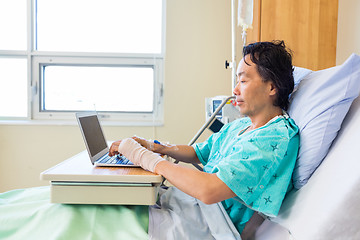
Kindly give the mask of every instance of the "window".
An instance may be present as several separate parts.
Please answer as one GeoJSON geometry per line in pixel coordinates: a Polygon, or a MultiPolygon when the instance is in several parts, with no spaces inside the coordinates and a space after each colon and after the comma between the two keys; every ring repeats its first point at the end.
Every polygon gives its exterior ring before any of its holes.
{"type": "Polygon", "coordinates": [[[153,78],[154,72],[152,67],[130,67],[116,66],[112,67],[70,66],[51,66],[43,66],[43,75],[41,84],[43,85],[41,95],[41,109],[45,111],[64,111],[68,110],[77,111],[85,111],[93,108],[98,111],[119,112],[153,112],[153,78]],[[126,85],[126,89],[122,87],[126,85]]]}
{"type": "Polygon", "coordinates": [[[161,53],[162,35],[162,0],[50,0],[37,0],[36,22],[37,36],[37,50],[42,51],[90,52],[109,52],[132,53],[161,53]]]}
{"type": "Polygon", "coordinates": [[[0,30],[1,34],[0,43],[0,50],[20,50],[24,51],[27,47],[27,9],[26,0],[2,0],[0,3],[0,30]]]}
{"type": "Polygon", "coordinates": [[[150,58],[127,58],[123,59],[111,58],[78,58],[37,56],[33,62],[34,84],[35,93],[33,103],[34,109],[33,114],[36,119],[65,119],[74,118],[74,112],[83,111],[98,111],[101,117],[105,120],[122,121],[138,125],[142,123],[147,124],[159,124],[163,107],[162,98],[163,93],[161,79],[161,60],[150,58]],[[157,80],[155,76],[159,76],[157,80]]]}
{"type": "Polygon", "coordinates": [[[0,118],[21,118],[33,120],[74,120],[74,112],[96,110],[105,121],[115,121],[119,123],[140,125],[161,124],[163,117],[163,68],[165,27],[165,0],[159,0],[5,0],[0,2],[0,30],[7,32],[8,39],[0,39],[0,69],[5,68],[0,74],[2,86],[6,86],[7,92],[12,97],[9,106],[0,108],[0,118]],[[19,85],[22,92],[19,99],[19,85]],[[11,39],[23,40],[18,42],[11,39]],[[17,12],[17,17],[12,14],[17,12]]]}
{"type": "Polygon", "coordinates": [[[0,102],[1,102],[0,109],[0,113],[3,118],[22,118],[27,117],[28,112],[27,105],[28,98],[27,87],[27,64],[26,59],[18,58],[0,58],[0,102]]]}

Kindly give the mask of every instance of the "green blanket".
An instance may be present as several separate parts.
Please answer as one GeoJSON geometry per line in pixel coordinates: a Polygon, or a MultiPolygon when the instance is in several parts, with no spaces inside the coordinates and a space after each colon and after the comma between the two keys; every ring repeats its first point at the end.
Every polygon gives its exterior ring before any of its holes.
{"type": "Polygon", "coordinates": [[[108,205],[76,205],[54,204],[50,203],[50,192],[49,187],[38,187],[34,188],[15,190],[0,194],[0,239],[52,239],[79,239],[83,240],[110,239],[124,239],[128,240],[135,239],[148,239],[148,229],[149,219],[148,206],[130,206],[108,205]]]}

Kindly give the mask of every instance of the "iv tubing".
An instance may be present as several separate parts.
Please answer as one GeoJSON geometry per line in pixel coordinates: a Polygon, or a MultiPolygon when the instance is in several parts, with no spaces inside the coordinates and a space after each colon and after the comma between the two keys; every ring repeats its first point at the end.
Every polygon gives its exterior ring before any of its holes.
{"type": "Polygon", "coordinates": [[[231,66],[232,70],[231,81],[232,85],[231,92],[231,94],[236,85],[236,19],[237,13],[236,15],[235,1],[237,0],[231,0],[231,18],[232,36],[232,61],[231,66]]]}

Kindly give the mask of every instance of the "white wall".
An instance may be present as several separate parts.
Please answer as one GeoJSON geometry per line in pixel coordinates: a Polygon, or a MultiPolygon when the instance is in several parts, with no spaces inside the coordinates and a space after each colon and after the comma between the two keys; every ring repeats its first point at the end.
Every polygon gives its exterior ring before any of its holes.
{"type": "MultiPolygon", "coordinates": [[[[104,127],[106,137],[113,140],[131,136],[135,134],[144,137],[168,141],[175,143],[187,144],[205,121],[204,105],[205,97],[231,94],[231,83],[230,78],[231,70],[224,70],[224,61],[231,58],[230,1],[216,0],[171,0],[166,2],[167,6],[167,23],[165,67],[165,105],[164,114],[165,122],[163,127],[104,127]]],[[[12,189],[43,185],[49,184],[39,180],[39,174],[43,171],[73,155],[85,149],[80,132],[77,126],[50,126],[0,125],[0,192],[12,189]]]]}
{"type": "Polygon", "coordinates": [[[356,53],[360,55],[360,0],[339,0],[338,21],[337,47],[337,53],[336,51],[337,56],[336,63],[338,65],[343,63],[352,53],[356,53]]]}

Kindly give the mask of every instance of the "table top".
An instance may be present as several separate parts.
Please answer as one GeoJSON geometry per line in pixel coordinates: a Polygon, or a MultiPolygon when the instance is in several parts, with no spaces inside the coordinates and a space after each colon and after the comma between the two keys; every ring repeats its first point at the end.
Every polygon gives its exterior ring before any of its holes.
{"type": "Polygon", "coordinates": [[[76,155],[43,172],[39,175],[42,180],[54,181],[77,182],[110,182],[137,183],[161,183],[163,179],[162,176],[145,170],[139,167],[95,167],[91,162],[88,155],[87,151],[84,151],[76,155]]]}

